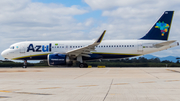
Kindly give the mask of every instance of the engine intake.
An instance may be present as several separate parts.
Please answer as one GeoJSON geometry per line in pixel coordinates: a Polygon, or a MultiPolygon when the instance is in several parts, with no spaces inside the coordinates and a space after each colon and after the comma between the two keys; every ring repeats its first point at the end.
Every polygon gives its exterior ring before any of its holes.
{"type": "Polygon", "coordinates": [[[49,54],[48,57],[48,65],[51,66],[64,65],[68,65],[72,63],[72,61],[70,61],[69,57],[67,55],[63,54],[49,54]]]}

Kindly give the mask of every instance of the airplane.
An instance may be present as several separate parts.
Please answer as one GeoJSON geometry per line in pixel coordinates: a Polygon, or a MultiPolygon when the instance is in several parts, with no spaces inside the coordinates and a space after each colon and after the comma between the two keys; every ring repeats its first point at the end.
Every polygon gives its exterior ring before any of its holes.
{"type": "Polygon", "coordinates": [[[175,11],[165,11],[161,17],[159,19],[153,26],[146,35],[139,39],[135,40],[103,40],[106,30],[100,35],[98,39],[94,41],[92,40],[88,40],[66,41],[31,41],[19,42],[11,45],[8,49],[4,50],[1,54],[5,59],[18,60],[24,60],[24,64],[23,68],[27,68],[27,60],[47,60],[49,66],[51,66],[72,65],[74,60],[79,62],[79,67],[82,68],[87,68],[88,66],[89,65],[85,62],[88,60],[103,59],[117,59],[126,58],[143,55],[159,51],[174,47],[179,45],[179,43],[175,41],[177,40],[172,40],[168,41],[169,31],[170,33],[171,24],[174,12],[175,11]]]}

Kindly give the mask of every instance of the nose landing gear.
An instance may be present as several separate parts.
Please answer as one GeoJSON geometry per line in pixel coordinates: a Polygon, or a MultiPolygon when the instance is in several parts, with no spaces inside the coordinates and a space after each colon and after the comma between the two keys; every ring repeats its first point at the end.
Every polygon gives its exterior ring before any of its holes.
{"type": "Polygon", "coordinates": [[[24,63],[22,68],[27,68],[27,60],[24,60],[24,63]]]}

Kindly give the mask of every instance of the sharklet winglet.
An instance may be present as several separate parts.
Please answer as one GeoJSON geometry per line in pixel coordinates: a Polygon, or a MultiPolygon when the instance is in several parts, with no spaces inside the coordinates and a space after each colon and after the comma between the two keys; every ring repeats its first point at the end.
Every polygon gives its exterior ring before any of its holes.
{"type": "Polygon", "coordinates": [[[104,30],[104,31],[101,35],[97,40],[95,43],[101,43],[102,40],[106,32],[106,30],[104,30]]]}

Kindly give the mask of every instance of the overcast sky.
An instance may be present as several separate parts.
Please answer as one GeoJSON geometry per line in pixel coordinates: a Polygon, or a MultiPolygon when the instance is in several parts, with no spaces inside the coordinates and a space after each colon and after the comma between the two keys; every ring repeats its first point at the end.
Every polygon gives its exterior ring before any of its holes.
{"type": "MultiPolygon", "coordinates": [[[[107,31],[104,39],[108,40],[119,39],[117,40],[132,39],[136,39],[140,38],[145,35],[148,31],[154,24],[162,14],[165,10],[174,10],[175,12],[170,34],[169,36],[169,40],[176,40],[180,42],[180,33],[179,29],[180,25],[180,0],[0,0],[0,52],[9,47],[11,44],[22,41],[30,41],[61,40],[90,40],[98,38],[101,33],[106,29],[107,31]]],[[[160,57],[171,56],[180,56],[180,47],[174,48],[151,54],[160,57]]],[[[0,55],[0,59],[4,59],[1,57],[0,55]]]]}

